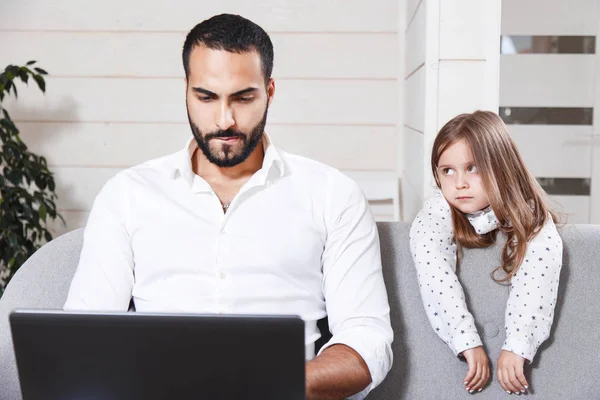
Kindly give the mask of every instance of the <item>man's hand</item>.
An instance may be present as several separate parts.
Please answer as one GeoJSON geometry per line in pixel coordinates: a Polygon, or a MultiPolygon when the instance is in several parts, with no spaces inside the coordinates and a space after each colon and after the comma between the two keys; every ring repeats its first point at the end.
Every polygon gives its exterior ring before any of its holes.
{"type": "Polygon", "coordinates": [[[500,384],[508,394],[514,393],[516,394],[525,393],[528,388],[528,383],[524,376],[523,369],[525,358],[509,351],[503,350],[499,357],[497,367],[497,378],[500,384]]]}
{"type": "Polygon", "coordinates": [[[465,358],[468,364],[469,369],[463,383],[467,391],[470,393],[477,391],[481,391],[488,381],[490,377],[489,361],[486,353],[482,346],[476,347],[463,351],[462,354],[465,358]]]}
{"type": "Polygon", "coordinates": [[[316,358],[306,363],[306,400],[334,400],[343,399],[361,391],[369,385],[371,381],[371,376],[368,367],[360,355],[355,351],[349,347],[341,344],[336,344],[326,349],[316,358]]]}

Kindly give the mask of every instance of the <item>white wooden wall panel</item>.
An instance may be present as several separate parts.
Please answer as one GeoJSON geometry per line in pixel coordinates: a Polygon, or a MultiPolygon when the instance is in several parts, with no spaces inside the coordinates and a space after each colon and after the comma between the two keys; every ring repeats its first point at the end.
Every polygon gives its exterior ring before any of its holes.
{"type": "MultiPolygon", "coordinates": [[[[15,63],[23,64],[32,59],[39,60],[40,65],[54,76],[65,77],[98,77],[113,76],[117,77],[182,78],[184,74],[181,58],[181,51],[185,38],[185,33],[159,32],[137,32],[132,33],[114,32],[60,32],[0,31],[0,41],[3,45],[3,50],[0,54],[0,66],[15,63]]],[[[356,78],[396,80],[398,60],[397,38],[395,33],[360,33],[346,34],[324,33],[305,34],[299,33],[276,33],[271,36],[276,54],[274,73],[275,79],[307,78],[356,79],[356,78]],[[370,62],[356,62],[366,60],[370,62]]]]}
{"type": "Polygon", "coordinates": [[[598,5],[598,0],[502,0],[502,35],[596,35],[597,23],[597,15],[594,10],[598,5]]]}
{"type": "Polygon", "coordinates": [[[594,54],[562,54],[558,55],[533,54],[529,55],[505,55],[501,57],[500,71],[502,79],[500,90],[500,102],[501,106],[542,107],[593,107],[595,100],[595,86],[591,83],[595,81],[596,67],[594,54]]]}
{"type": "Polygon", "coordinates": [[[595,102],[592,143],[592,169],[591,192],[590,223],[596,224],[600,224],[600,4],[597,4],[596,13],[597,18],[596,37],[596,45],[595,52],[596,56],[595,69],[596,73],[595,82],[595,102]]]}
{"type": "Polygon", "coordinates": [[[509,127],[527,163],[536,176],[554,178],[592,178],[591,196],[551,196],[563,206],[563,211],[571,214],[569,223],[590,223],[593,218],[590,211],[600,195],[597,184],[600,171],[596,171],[597,155],[592,135],[597,126],[598,106],[600,100],[597,83],[600,76],[598,65],[600,23],[600,3],[596,0],[527,0],[502,0],[502,35],[547,36],[596,36],[596,54],[526,54],[501,56],[501,67],[500,105],[511,107],[593,107],[596,126],[542,125],[514,125],[509,127]]]}
{"type": "Polygon", "coordinates": [[[441,60],[448,59],[477,59],[481,60],[485,59],[487,39],[485,35],[477,34],[473,34],[473,31],[482,31],[486,29],[487,20],[485,17],[486,6],[487,1],[475,0],[444,0],[440,2],[440,52],[439,56],[441,60]],[[469,25],[469,29],[464,29],[467,22],[469,25]]]}
{"type": "Polygon", "coordinates": [[[600,224],[600,201],[597,200],[600,199],[600,129],[598,129],[593,137],[592,144],[592,167],[591,194],[591,206],[590,223],[596,224],[600,224]]]}
{"type": "Polygon", "coordinates": [[[587,178],[591,176],[591,153],[590,149],[592,129],[590,126],[554,126],[532,125],[509,125],[509,130],[527,166],[536,177],[577,178],[587,178]]]}
{"type": "Polygon", "coordinates": [[[425,28],[426,30],[426,12],[425,5],[421,4],[417,10],[411,23],[407,28],[405,41],[406,45],[405,58],[405,77],[415,73],[416,69],[423,65],[425,61],[426,41],[425,28]]]}
{"type": "Polygon", "coordinates": [[[431,5],[430,0],[406,0],[406,11],[404,71],[403,125],[400,129],[403,147],[400,151],[402,159],[400,188],[402,203],[402,220],[411,221],[422,203],[423,193],[422,183],[423,177],[423,169],[422,164],[424,137],[426,104],[427,52],[431,46],[429,42],[428,27],[431,23],[429,13],[431,5]]]}
{"type": "Polygon", "coordinates": [[[405,81],[405,97],[404,101],[405,109],[405,125],[420,132],[424,132],[425,106],[425,77],[426,73],[425,68],[422,67],[405,81]]]}
{"type": "Polygon", "coordinates": [[[424,160],[427,156],[424,151],[424,146],[423,133],[414,130],[408,127],[404,128],[404,138],[406,147],[404,154],[405,161],[402,173],[403,178],[401,186],[402,200],[402,211],[404,220],[411,221],[422,206],[424,186],[424,178],[425,174],[429,174],[429,170],[424,170],[424,160]]]}
{"type": "Polygon", "coordinates": [[[574,224],[584,224],[589,223],[590,217],[590,203],[591,199],[590,196],[572,196],[554,195],[550,197],[557,206],[557,211],[565,215],[567,223],[574,224]]]}
{"type": "Polygon", "coordinates": [[[320,161],[339,169],[347,170],[378,171],[395,171],[397,167],[396,127],[392,126],[303,126],[275,125],[267,128],[276,145],[287,151],[320,161]]]}
{"type": "Polygon", "coordinates": [[[41,1],[37,0],[4,0],[2,5],[3,17],[2,30],[35,30],[104,31],[108,30],[129,31],[169,31],[186,32],[199,22],[215,14],[226,13],[240,14],[262,26],[266,31],[341,32],[367,32],[396,31],[398,0],[346,0],[342,3],[338,0],[304,0],[300,1],[270,0],[260,2],[237,0],[222,0],[214,2],[190,0],[181,0],[176,2],[133,0],[124,1],[120,0],[88,1],[70,0],[41,1]]]}
{"type": "Polygon", "coordinates": [[[449,120],[459,114],[463,113],[472,112],[478,109],[482,109],[488,95],[485,90],[486,88],[483,84],[486,72],[486,65],[485,61],[441,61],[439,67],[438,122],[438,130],[449,120]]]}
{"type": "Polygon", "coordinates": [[[405,15],[405,26],[408,28],[410,25],[412,20],[413,20],[418,9],[422,4],[423,3],[428,1],[426,0],[406,0],[403,6],[404,6],[406,10],[405,15]]]}

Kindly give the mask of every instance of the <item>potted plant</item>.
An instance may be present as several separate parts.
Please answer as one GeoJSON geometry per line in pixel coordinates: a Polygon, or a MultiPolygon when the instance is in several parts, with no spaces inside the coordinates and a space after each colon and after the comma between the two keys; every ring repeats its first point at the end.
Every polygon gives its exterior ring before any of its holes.
{"type": "Polygon", "coordinates": [[[6,285],[22,264],[41,246],[53,238],[48,228],[48,223],[57,218],[64,220],[57,211],[56,204],[55,183],[52,174],[48,168],[46,159],[30,152],[19,136],[19,131],[1,102],[12,93],[18,99],[17,79],[27,84],[30,78],[35,82],[41,91],[45,93],[45,81],[43,77],[47,72],[40,68],[34,67],[35,61],[30,61],[25,66],[9,65],[0,75],[0,297],[6,285]]]}

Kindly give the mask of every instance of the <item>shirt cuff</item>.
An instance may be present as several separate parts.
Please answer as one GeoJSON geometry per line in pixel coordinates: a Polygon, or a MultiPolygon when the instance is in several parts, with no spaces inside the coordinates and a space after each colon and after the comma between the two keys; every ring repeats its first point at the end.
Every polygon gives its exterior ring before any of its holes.
{"type": "Polygon", "coordinates": [[[535,346],[529,342],[525,340],[510,337],[506,339],[502,349],[508,351],[523,357],[530,363],[533,359],[537,350],[535,346]]]}
{"type": "Polygon", "coordinates": [[[379,385],[384,379],[391,367],[392,361],[392,355],[390,343],[378,334],[370,330],[367,331],[363,328],[342,331],[334,335],[331,340],[322,347],[317,356],[321,354],[326,349],[336,344],[342,344],[348,346],[358,353],[367,365],[371,376],[371,383],[364,389],[360,392],[348,398],[351,399],[364,399],[370,391],[379,385]]]}
{"type": "Polygon", "coordinates": [[[456,356],[460,355],[464,351],[473,348],[477,347],[482,346],[482,342],[477,332],[463,334],[459,333],[454,336],[451,347],[453,351],[456,356]]]}

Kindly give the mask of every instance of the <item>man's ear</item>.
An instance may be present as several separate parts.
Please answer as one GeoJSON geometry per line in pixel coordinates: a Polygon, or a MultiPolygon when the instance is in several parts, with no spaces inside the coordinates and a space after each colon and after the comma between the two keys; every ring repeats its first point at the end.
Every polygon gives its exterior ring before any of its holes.
{"type": "Polygon", "coordinates": [[[270,78],[267,84],[268,105],[269,106],[270,106],[273,100],[275,92],[275,82],[273,78],[270,78]]]}

